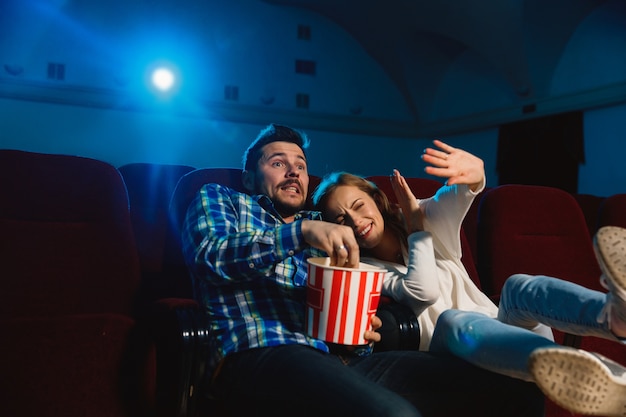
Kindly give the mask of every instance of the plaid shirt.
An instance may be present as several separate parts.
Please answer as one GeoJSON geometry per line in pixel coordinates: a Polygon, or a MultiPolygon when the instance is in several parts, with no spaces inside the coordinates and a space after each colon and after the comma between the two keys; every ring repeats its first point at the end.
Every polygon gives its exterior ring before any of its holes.
{"type": "Polygon", "coordinates": [[[183,251],[193,279],[196,296],[211,317],[212,343],[210,366],[214,367],[222,358],[231,353],[253,348],[291,344],[304,344],[326,352],[330,350],[323,341],[311,338],[304,332],[307,268],[306,258],[313,256],[327,256],[305,242],[301,228],[302,218],[320,220],[319,212],[300,212],[293,223],[285,224],[268,197],[263,195],[251,196],[217,184],[208,184],[203,186],[188,210],[182,231],[183,251]]]}

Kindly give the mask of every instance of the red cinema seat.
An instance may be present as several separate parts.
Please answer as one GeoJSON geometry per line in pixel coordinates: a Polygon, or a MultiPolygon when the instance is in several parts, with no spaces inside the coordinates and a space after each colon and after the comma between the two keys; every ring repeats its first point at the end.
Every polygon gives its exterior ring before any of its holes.
{"type": "Polygon", "coordinates": [[[599,282],[600,271],[589,237],[586,222],[580,207],[572,195],[557,188],[542,186],[509,184],[492,188],[482,196],[478,219],[479,273],[485,290],[492,294],[500,294],[503,283],[511,275],[517,273],[542,274],[572,281],[593,289],[601,289],[599,282]]]}
{"type": "Polygon", "coordinates": [[[147,340],[142,340],[133,309],[135,296],[140,282],[139,265],[130,219],[125,185],[117,169],[101,161],[73,156],[53,155],[11,150],[0,150],[0,187],[3,202],[0,206],[0,331],[3,335],[3,353],[0,357],[1,388],[0,393],[0,414],[7,416],[55,416],[64,417],[135,416],[154,411],[155,361],[153,349],[147,340]]]}
{"type": "Polygon", "coordinates": [[[598,211],[598,227],[610,225],[626,228],[626,194],[620,193],[622,194],[615,194],[605,198],[600,205],[598,211]]]}
{"type": "MultiPolygon", "coordinates": [[[[488,293],[499,295],[504,281],[513,274],[520,273],[547,275],[571,281],[596,290],[604,291],[599,283],[600,271],[593,249],[586,220],[578,203],[572,195],[561,189],[543,186],[510,184],[493,187],[482,196],[478,218],[478,265],[483,287],[488,293]]],[[[614,342],[595,338],[569,335],[553,331],[557,342],[594,351],[616,358],[613,351],[618,348],[624,353],[624,347],[614,342]]],[[[546,399],[546,416],[575,416],[546,399]]],[[[622,358],[617,360],[622,363],[626,363],[622,358]]]]}
{"type": "Polygon", "coordinates": [[[594,235],[597,229],[600,208],[605,198],[605,197],[588,194],[579,194],[577,193],[572,195],[578,203],[582,211],[586,221],[590,237],[594,235]]]}
{"type": "Polygon", "coordinates": [[[3,335],[0,359],[0,416],[98,417],[177,416],[187,396],[188,377],[181,372],[182,353],[179,348],[185,338],[173,310],[159,317],[171,318],[171,327],[161,320],[150,321],[151,315],[137,300],[140,283],[140,266],[132,228],[126,188],[119,171],[105,162],[76,156],[46,154],[14,150],[0,150],[0,249],[0,331],[3,335]]]}
{"type": "Polygon", "coordinates": [[[167,217],[169,202],[174,189],[179,179],[185,174],[196,168],[184,165],[145,163],[129,163],[118,168],[127,187],[130,205],[131,220],[139,254],[142,272],[159,272],[161,268],[167,224],[167,217]]]}

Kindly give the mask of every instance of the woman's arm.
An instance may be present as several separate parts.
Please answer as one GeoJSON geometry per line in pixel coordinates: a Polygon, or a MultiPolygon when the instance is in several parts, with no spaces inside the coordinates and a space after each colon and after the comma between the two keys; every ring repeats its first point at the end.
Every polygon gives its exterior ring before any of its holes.
{"type": "Polygon", "coordinates": [[[388,267],[388,272],[384,282],[385,293],[389,295],[397,301],[410,307],[417,316],[439,298],[439,289],[432,234],[423,231],[423,212],[418,201],[405,180],[396,169],[392,178],[392,186],[406,223],[408,234],[408,254],[407,273],[403,274],[399,271],[388,267]]]}
{"type": "Polygon", "coordinates": [[[407,274],[403,273],[391,265],[386,264],[385,267],[388,271],[383,282],[383,294],[391,297],[396,301],[410,307],[417,316],[436,301],[439,297],[439,288],[437,276],[437,268],[435,260],[432,237],[429,232],[415,232],[408,236],[408,265],[407,274]]]}
{"type": "MultiPolygon", "coordinates": [[[[422,229],[432,233],[437,256],[443,259],[460,259],[461,255],[460,231],[463,220],[476,194],[484,189],[485,185],[484,163],[481,159],[466,151],[450,146],[436,139],[433,143],[440,149],[426,148],[421,158],[430,165],[424,170],[431,175],[447,178],[446,185],[440,188],[434,196],[429,198],[418,200],[416,204],[420,207],[420,219],[422,229]]],[[[402,176],[396,172],[392,180],[398,184],[404,184],[402,176]]],[[[403,206],[403,210],[410,210],[412,206],[403,206]]],[[[396,192],[396,196],[400,199],[401,195],[396,192]]]]}

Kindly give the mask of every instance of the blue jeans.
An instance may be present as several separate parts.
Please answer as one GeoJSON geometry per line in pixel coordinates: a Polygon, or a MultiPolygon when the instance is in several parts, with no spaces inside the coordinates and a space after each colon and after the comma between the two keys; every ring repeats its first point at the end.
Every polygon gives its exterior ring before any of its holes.
{"type": "Polygon", "coordinates": [[[230,416],[250,417],[254,415],[324,417],[344,417],[349,416],[370,417],[445,417],[457,415],[483,417],[544,416],[544,397],[534,384],[486,371],[448,354],[441,355],[413,350],[381,352],[362,357],[334,353],[328,354],[300,344],[274,347],[253,349],[234,354],[226,358],[214,382],[212,393],[230,416]]]}
{"type": "Polygon", "coordinates": [[[529,381],[533,380],[527,369],[528,356],[537,348],[561,346],[552,341],[551,332],[546,333],[547,326],[568,333],[583,336],[594,336],[617,341],[618,339],[610,332],[607,321],[600,318],[607,298],[605,293],[586,288],[571,282],[550,277],[516,274],[506,280],[502,290],[497,320],[479,313],[449,310],[440,315],[432,339],[430,350],[434,352],[448,352],[480,367],[499,373],[529,381]]]}

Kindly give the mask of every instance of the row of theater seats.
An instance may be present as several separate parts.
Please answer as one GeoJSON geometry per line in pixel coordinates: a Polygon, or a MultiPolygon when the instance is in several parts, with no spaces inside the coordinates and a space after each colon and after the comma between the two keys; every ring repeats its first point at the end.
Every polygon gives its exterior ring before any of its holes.
{"type": "MultiPolygon", "coordinates": [[[[626,226],[626,193],[606,198],[581,194],[571,195],[555,188],[517,185],[487,188],[477,196],[464,221],[460,236],[464,255],[462,259],[471,277],[478,286],[497,302],[503,281],[513,273],[545,274],[570,280],[601,291],[598,280],[600,272],[591,245],[591,238],[599,226],[609,224],[626,226]]],[[[127,183],[137,236],[145,235],[143,240],[152,246],[143,249],[145,261],[161,268],[166,282],[188,283],[186,272],[178,251],[178,227],[182,222],[185,210],[198,188],[206,182],[218,182],[243,191],[238,168],[195,169],[187,166],[168,166],[144,164],[130,164],[119,168],[127,183]],[[154,213],[168,211],[172,217],[169,229],[164,226],[163,217],[154,213]],[[140,230],[136,227],[147,219],[151,219],[150,227],[140,230]],[[160,209],[156,209],[155,195],[161,195],[160,209]],[[149,192],[149,199],[139,194],[149,192]],[[181,181],[175,180],[182,172],[181,181]],[[163,249],[154,251],[155,245],[163,249]]],[[[381,317],[395,323],[389,348],[410,348],[414,343],[415,322],[407,311],[398,311],[395,305],[384,305],[394,312],[391,317],[387,309],[378,312],[381,317]]],[[[561,343],[600,352],[626,364],[626,350],[617,344],[594,338],[580,338],[554,331],[556,340],[561,343]]],[[[432,179],[406,178],[416,196],[421,198],[433,195],[442,183],[432,179]]],[[[367,177],[379,186],[394,203],[395,198],[387,175],[367,177]]],[[[551,417],[572,415],[548,401],[546,414],[551,417]]],[[[161,288],[162,293],[167,294],[177,291],[180,297],[190,294],[190,288],[161,288]]],[[[321,177],[311,176],[311,191],[319,182],[321,177]]],[[[147,282],[156,283],[154,268],[148,272],[153,275],[147,282]]]]}
{"type": "Polygon", "coordinates": [[[73,156],[44,154],[14,150],[0,150],[0,318],[2,353],[0,357],[0,416],[103,417],[185,416],[193,400],[194,372],[202,363],[198,350],[206,348],[206,324],[195,312],[197,305],[190,299],[141,296],[143,266],[137,248],[125,182],[117,168],[101,161],[73,156]]]}
{"type": "MultiPolygon", "coordinates": [[[[217,182],[243,191],[238,168],[197,168],[183,165],[131,164],[117,167],[88,158],[0,149],[0,178],[3,202],[0,208],[0,301],[0,330],[3,334],[4,353],[0,358],[1,389],[0,414],[15,416],[196,416],[223,416],[227,413],[201,401],[208,324],[192,298],[188,276],[180,252],[179,229],[187,206],[202,183],[217,182]]],[[[489,188],[478,196],[466,217],[461,234],[465,264],[475,282],[496,301],[504,278],[515,272],[542,273],[567,279],[598,289],[599,270],[591,244],[592,231],[603,224],[625,225],[626,194],[597,200],[596,213],[584,215],[576,197],[554,188],[511,185],[489,188]]],[[[578,338],[557,334],[557,341],[593,350],[626,364],[626,351],[620,345],[592,338],[578,338]]],[[[430,196],[442,185],[438,180],[411,178],[407,179],[418,198],[430,196]]],[[[403,310],[394,312],[400,342],[410,340],[415,321],[403,310]]],[[[372,180],[394,201],[388,176],[371,176],[372,180]]],[[[572,416],[550,403],[545,416],[572,416]]],[[[318,184],[321,178],[312,176],[310,189],[318,184]]],[[[408,341],[397,348],[410,348],[408,341]]]]}

